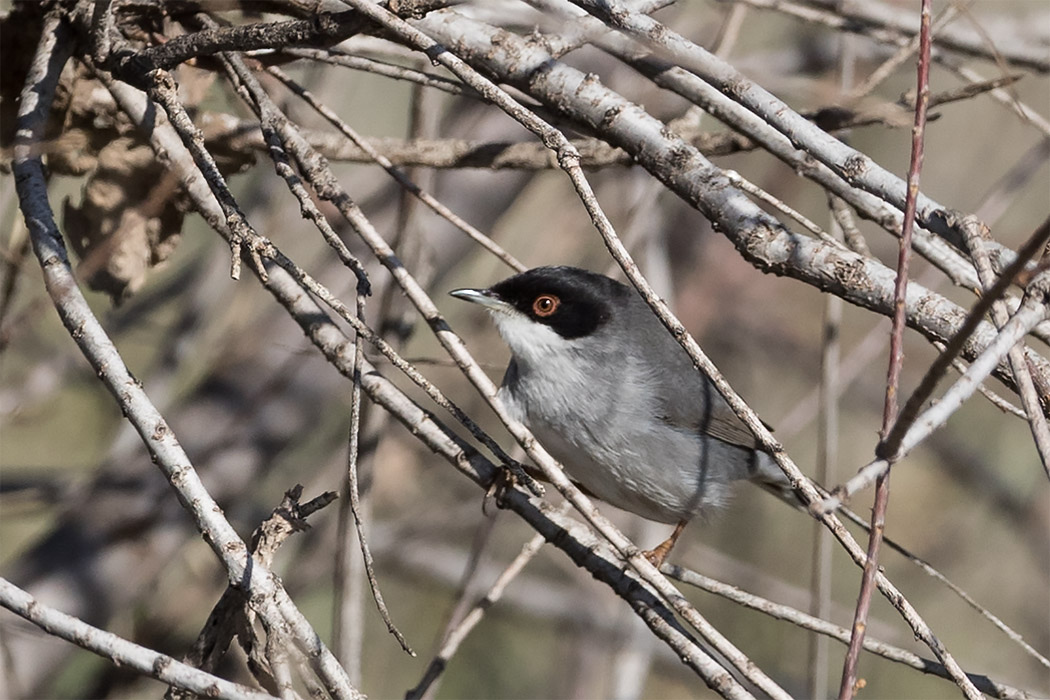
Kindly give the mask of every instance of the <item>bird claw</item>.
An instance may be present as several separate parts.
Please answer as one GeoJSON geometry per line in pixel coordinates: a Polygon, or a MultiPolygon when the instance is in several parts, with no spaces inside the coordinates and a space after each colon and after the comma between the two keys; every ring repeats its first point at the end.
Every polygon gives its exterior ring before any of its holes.
{"type": "Polygon", "coordinates": [[[643,551],[642,554],[653,566],[659,569],[675,545],[685,526],[687,521],[683,520],[678,523],[671,535],[667,539],[651,550],[643,551]]]}
{"type": "Polygon", "coordinates": [[[519,481],[514,471],[505,467],[498,469],[491,482],[486,492],[482,505],[482,510],[485,515],[490,515],[488,507],[488,503],[494,503],[498,509],[502,509],[506,507],[506,496],[509,490],[518,485],[519,481]]]}
{"type": "Polygon", "coordinates": [[[503,465],[503,471],[508,473],[514,484],[523,486],[529,490],[534,496],[541,497],[545,494],[545,489],[528,472],[525,466],[515,460],[511,460],[503,465]]]}
{"type": "Polygon", "coordinates": [[[643,551],[641,553],[655,568],[659,569],[663,563],[670,551],[671,547],[667,546],[668,542],[665,542],[655,548],[643,551]]]}

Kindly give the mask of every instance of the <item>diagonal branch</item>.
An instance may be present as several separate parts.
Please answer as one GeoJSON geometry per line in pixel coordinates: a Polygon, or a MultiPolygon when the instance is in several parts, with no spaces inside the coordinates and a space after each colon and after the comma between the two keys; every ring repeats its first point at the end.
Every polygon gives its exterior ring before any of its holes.
{"type": "MultiPolygon", "coordinates": [[[[647,15],[632,11],[616,0],[571,0],[576,4],[635,38],[664,52],[680,66],[698,76],[745,107],[787,138],[791,143],[828,167],[847,183],[879,198],[903,211],[907,207],[908,187],[905,182],[885,169],[866,155],[849,147],[797,113],[781,100],[745,77],[733,67],[647,15]]],[[[921,193],[916,193],[916,218],[922,226],[944,238],[960,251],[965,249],[962,233],[945,217],[946,208],[921,193]]],[[[1012,260],[1012,251],[1003,250],[1004,264],[1012,260]]]]}
{"type": "Polygon", "coordinates": [[[52,31],[43,32],[36,57],[24,88],[20,103],[14,169],[20,202],[30,233],[34,251],[41,263],[45,285],[66,328],[110,392],[191,515],[201,533],[225,567],[231,583],[241,586],[258,602],[260,613],[273,627],[283,627],[316,658],[330,692],[343,699],[360,697],[331,655],[271,572],[251,560],[248,550],[205,488],[171,428],[136,381],[85,299],[74,277],[63,241],[47,199],[47,187],[39,147],[62,65],[66,60],[69,45],[65,25],[54,21],[52,31]]]}
{"type": "MultiPolygon", "coordinates": [[[[625,599],[652,630],[710,685],[727,697],[751,697],[719,664],[712,660],[678,624],[660,599],[624,572],[618,555],[605,548],[584,528],[564,516],[553,517],[547,505],[512,488],[504,497],[504,504],[514,510],[548,539],[625,599]]],[[[431,415],[414,403],[366,361],[362,366],[362,387],[372,400],[384,407],[429,447],[486,490],[498,473],[496,468],[431,415]]],[[[281,267],[272,266],[262,284],[286,309],[331,364],[346,377],[353,374],[353,344],[303,289],[300,279],[281,267]]],[[[108,86],[121,105],[148,134],[156,152],[163,154],[184,185],[194,204],[209,223],[223,235],[225,219],[198,171],[193,168],[180,139],[167,123],[151,121],[144,96],[128,86],[113,82],[108,86]]],[[[367,328],[354,328],[358,331],[369,332],[367,328]]],[[[679,596],[679,607],[686,602],[679,596]]]]}
{"type": "Polygon", "coordinates": [[[0,578],[0,605],[23,617],[47,632],[91,651],[122,667],[126,667],[202,697],[213,697],[225,700],[273,700],[273,696],[228,681],[126,640],[45,605],[4,579],[0,578]]]}
{"type": "MultiPolygon", "coordinates": [[[[735,189],[721,171],[688,144],[667,131],[664,124],[604,86],[596,78],[554,60],[542,47],[509,33],[442,10],[418,22],[431,35],[505,81],[599,132],[610,144],[622,148],[677,195],[711,219],[716,230],[728,237],[747,260],[763,271],[790,276],[857,305],[887,316],[892,315],[895,274],[876,260],[792,233],[735,189]]],[[[961,307],[917,284],[909,284],[906,304],[908,325],[931,340],[944,342],[955,335],[966,313],[961,307]]],[[[964,357],[974,359],[996,334],[991,324],[984,323],[965,342],[964,357]]],[[[1050,363],[1033,352],[1031,359],[1036,385],[1050,387],[1050,363]]],[[[995,369],[996,376],[1012,387],[1014,383],[1007,361],[995,369]]]]}

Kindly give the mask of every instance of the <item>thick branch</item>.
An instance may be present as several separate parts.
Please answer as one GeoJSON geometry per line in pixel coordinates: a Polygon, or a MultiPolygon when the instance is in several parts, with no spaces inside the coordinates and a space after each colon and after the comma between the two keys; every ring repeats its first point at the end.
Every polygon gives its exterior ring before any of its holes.
{"type": "MultiPolygon", "coordinates": [[[[715,229],[727,236],[747,260],[761,270],[792,277],[887,317],[893,313],[894,272],[874,259],[793,233],[741,194],[717,167],[641,108],[608,89],[592,76],[553,60],[543,48],[510,33],[441,10],[420,21],[420,25],[454,51],[565,114],[599,131],[611,144],[622,148],[670,189],[710,218],[715,229]]],[[[955,336],[966,316],[965,310],[942,296],[911,282],[906,303],[908,325],[929,339],[944,342],[955,336]]],[[[990,343],[996,332],[990,323],[981,323],[965,345],[964,356],[972,360],[990,343]]],[[[1032,352],[1033,377],[1040,387],[1050,387],[1050,362],[1032,352]]],[[[1006,361],[996,367],[995,375],[1014,387],[1012,373],[1006,361]]]]}

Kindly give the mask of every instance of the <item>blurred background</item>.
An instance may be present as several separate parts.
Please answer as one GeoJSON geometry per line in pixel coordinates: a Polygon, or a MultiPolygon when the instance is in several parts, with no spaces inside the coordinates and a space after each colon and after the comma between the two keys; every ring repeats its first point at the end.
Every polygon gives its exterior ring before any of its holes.
{"type": "MultiPolygon", "coordinates": [[[[226,583],[224,572],[57,318],[26,240],[11,176],[0,178],[3,303],[0,330],[0,574],[69,613],[174,657],[185,654],[226,583]]],[[[90,303],[240,534],[246,538],[296,482],[305,485],[305,497],[343,489],[351,387],[252,277],[230,280],[229,248],[197,215],[187,214],[169,256],[129,294],[89,292],[90,303]]],[[[702,217],[637,166],[617,162],[588,172],[599,200],[647,276],[731,382],[774,430],[796,463],[813,475],[818,443],[817,399],[826,298],[817,289],[755,270],[702,217]]],[[[1050,648],[1050,491],[1025,423],[978,396],[894,470],[886,534],[931,563],[1045,654],[1050,648]]],[[[361,685],[372,698],[400,697],[417,683],[458,601],[480,597],[534,532],[513,514],[483,507],[483,493],[379,410],[366,405],[362,466],[378,578],[395,622],[419,654],[406,657],[365,599],[361,685]],[[464,572],[473,556],[478,570],[464,588],[464,572]]],[[[613,594],[552,547],[542,549],[450,661],[436,695],[445,698],[713,697],[613,594]]],[[[1050,84],[1045,73],[967,57],[964,64],[985,79],[1019,71],[1005,104],[987,94],[937,107],[927,132],[922,191],[946,206],[981,215],[997,241],[1015,249],[1048,214],[1050,136],[1017,117],[1010,103],[1017,100],[1050,119],[1050,84]]],[[[727,20],[744,5],[706,1],[677,3],[655,16],[703,47],[718,46],[728,61],[801,113],[844,103],[843,65],[859,84],[893,53],[893,47],[773,12],[747,7],[739,34],[727,41],[727,20]]],[[[621,277],[561,170],[408,167],[412,179],[527,265],[572,264],[621,277]]],[[[341,182],[419,280],[494,380],[499,381],[509,355],[483,312],[446,296],[450,288],[490,285],[514,272],[409,196],[379,166],[343,161],[329,153],[341,182]]],[[[745,484],[725,509],[688,528],[671,561],[779,602],[809,609],[813,521],[745,484]]],[[[284,67],[362,134],[393,139],[533,140],[501,111],[476,99],[428,90],[367,72],[303,61],[284,67]]],[[[9,697],[157,697],[164,688],[5,615],[0,616],[9,697]]],[[[1047,671],[942,586],[892,552],[883,553],[885,570],[965,668],[1044,695],[1050,692],[1047,671]]],[[[839,484],[872,458],[881,414],[888,352],[888,320],[848,305],[842,309],[838,455],[827,481],[839,484]]],[[[254,227],[350,304],[356,281],[309,224],[256,140],[237,147],[245,160],[228,181],[254,227]]],[[[377,291],[368,302],[368,321],[510,450],[512,442],[349,227],[328,209],[330,220],[370,272],[377,291]]],[[[705,616],[793,695],[808,694],[808,632],[710,595],[684,589],[705,616]]],[[[326,640],[330,634],[338,505],[312,516],[312,529],[287,541],[274,564],[293,597],[326,640]]],[[[897,99],[915,86],[911,59],[853,107],[892,115],[889,120],[838,135],[902,178],[908,169],[911,114],[897,99]]],[[[762,150],[713,157],[825,227],[830,226],[826,192],[762,150]]],[[[1016,36],[1050,51],[1050,9],[1043,0],[966,3],[955,24],[981,28],[996,42],[1016,36]]],[[[592,46],[563,57],[666,122],[684,115],[690,106],[592,46]]],[[[953,684],[865,654],[860,665],[867,698],[955,698],[953,684]]],[[[222,80],[207,85],[199,70],[182,66],[179,81],[204,85],[197,118],[248,120],[251,115],[222,80]]],[[[522,33],[557,29],[557,22],[517,2],[457,8],[522,33]]],[[[837,549],[832,560],[831,620],[849,626],[861,572],[837,549]]],[[[888,604],[876,595],[868,635],[928,656],[888,604]]],[[[346,51],[436,73],[442,71],[391,43],[361,36],[344,43],[346,51]]],[[[902,389],[914,389],[937,350],[909,331],[902,389]]],[[[655,546],[670,530],[603,505],[602,510],[642,546],[655,546]]],[[[271,79],[264,83],[296,122],[317,131],[336,132],[271,79]]],[[[975,298],[917,259],[912,276],[967,308],[975,298]]],[[[51,181],[52,206],[81,204],[86,177],[59,173],[51,181]]],[[[876,225],[858,221],[874,256],[893,268],[897,242],[876,225]]],[[[930,76],[934,93],[962,85],[958,75],[938,63],[930,76]]],[[[369,359],[429,410],[434,406],[380,357],[369,359]]],[[[834,693],[845,647],[832,642],[826,676],[834,693]]],[[[245,681],[244,660],[234,652],[222,674],[245,681]]],[[[727,127],[704,115],[698,129],[718,134],[727,127]]],[[[866,518],[872,493],[864,492],[852,504],[866,518]]],[[[883,4],[911,17],[919,2],[883,4]]]]}

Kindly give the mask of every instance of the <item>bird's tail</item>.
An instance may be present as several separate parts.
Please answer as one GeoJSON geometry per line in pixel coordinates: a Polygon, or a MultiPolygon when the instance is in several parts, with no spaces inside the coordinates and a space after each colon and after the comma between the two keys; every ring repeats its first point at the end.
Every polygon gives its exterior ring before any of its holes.
{"type": "MultiPolygon", "coordinates": [[[[755,463],[749,480],[786,503],[804,512],[808,512],[808,508],[785,474],[775,462],[769,454],[759,453],[759,458],[755,463]]],[[[825,487],[808,477],[804,477],[809,485],[822,497],[827,497],[831,494],[825,487]]]]}
{"type": "MultiPolygon", "coordinates": [[[[756,470],[750,480],[758,486],[794,508],[808,515],[812,515],[808,506],[791,484],[781,469],[769,457],[768,468],[762,467],[756,470]]],[[[850,521],[870,534],[871,527],[869,522],[844,505],[834,511],[843,518],[850,521]]],[[[927,563],[890,538],[884,535],[883,540],[886,545],[900,554],[924,567],[929,568],[927,563]]],[[[804,477],[809,485],[824,499],[831,495],[829,490],[809,477],[804,477]]]]}

